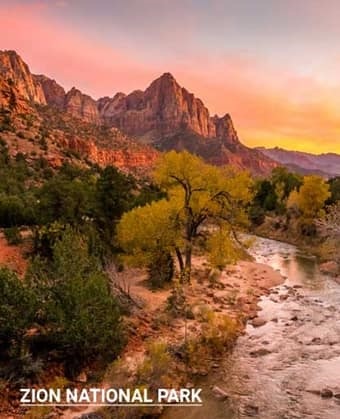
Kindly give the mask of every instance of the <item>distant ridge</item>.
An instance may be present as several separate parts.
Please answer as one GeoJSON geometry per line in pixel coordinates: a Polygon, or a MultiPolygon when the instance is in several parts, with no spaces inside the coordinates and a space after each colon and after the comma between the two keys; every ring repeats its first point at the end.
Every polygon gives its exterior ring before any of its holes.
{"type": "Polygon", "coordinates": [[[315,154],[297,151],[286,150],[278,147],[272,148],[257,147],[258,150],[272,159],[288,167],[292,170],[302,174],[312,174],[312,173],[320,175],[324,177],[331,177],[340,176],[340,155],[335,153],[331,153],[315,154]]]}

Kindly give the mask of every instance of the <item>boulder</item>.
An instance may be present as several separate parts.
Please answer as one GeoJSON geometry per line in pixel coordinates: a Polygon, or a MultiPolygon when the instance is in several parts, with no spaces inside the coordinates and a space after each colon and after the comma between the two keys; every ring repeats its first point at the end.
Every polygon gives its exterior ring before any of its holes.
{"type": "Polygon", "coordinates": [[[267,323],[268,322],[264,319],[259,317],[255,317],[251,322],[251,323],[253,326],[254,327],[260,327],[267,323]]]}
{"type": "Polygon", "coordinates": [[[333,261],[329,261],[329,262],[322,263],[319,268],[322,273],[327,274],[332,276],[336,276],[339,274],[340,268],[339,270],[339,265],[337,262],[333,261]]]}

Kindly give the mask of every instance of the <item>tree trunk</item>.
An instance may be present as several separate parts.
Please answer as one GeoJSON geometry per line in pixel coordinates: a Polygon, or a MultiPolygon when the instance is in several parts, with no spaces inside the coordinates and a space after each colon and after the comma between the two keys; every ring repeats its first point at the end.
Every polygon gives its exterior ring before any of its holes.
{"type": "Polygon", "coordinates": [[[180,273],[182,276],[182,272],[184,271],[184,263],[182,255],[179,249],[176,246],[175,250],[178,262],[179,263],[180,273]]]}
{"type": "Polygon", "coordinates": [[[185,251],[185,261],[184,274],[184,278],[186,282],[190,282],[191,270],[192,249],[192,244],[190,243],[189,242],[186,246],[185,251]]]}

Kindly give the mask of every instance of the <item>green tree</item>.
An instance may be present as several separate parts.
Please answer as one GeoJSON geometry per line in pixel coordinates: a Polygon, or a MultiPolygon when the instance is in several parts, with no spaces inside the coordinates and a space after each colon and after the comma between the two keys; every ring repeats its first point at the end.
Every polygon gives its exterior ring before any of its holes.
{"type": "Polygon", "coordinates": [[[338,201],[340,201],[340,176],[330,179],[327,183],[329,184],[330,190],[331,195],[327,201],[327,204],[330,205],[335,203],[338,201]]]}
{"type": "Polygon", "coordinates": [[[16,274],[4,268],[0,268],[0,296],[1,300],[0,311],[0,350],[3,355],[16,352],[16,353],[20,353],[24,335],[32,321],[33,316],[34,298],[30,291],[17,276],[16,274]]]}
{"type": "Polygon", "coordinates": [[[41,326],[41,346],[45,345],[58,351],[60,357],[64,360],[67,372],[71,376],[77,373],[82,366],[90,361],[111,359],[117,355],[123,342],[119,306],[111,291],[107,277],[100,269],[100,263],[89,254],[86,238],[80,235],[68,226],[54,246],[52,261],[50,262],[40,258],[36,259],[28,272],[27,281],[37,296],[40,303],[37,320],[41,326]]]}

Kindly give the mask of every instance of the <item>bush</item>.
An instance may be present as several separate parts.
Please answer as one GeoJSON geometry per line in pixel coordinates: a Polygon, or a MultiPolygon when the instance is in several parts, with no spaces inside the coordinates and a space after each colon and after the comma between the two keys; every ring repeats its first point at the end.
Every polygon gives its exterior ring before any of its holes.
{"type": "Polygon", "coordinates": [[[208,315],[206,323],[202,326],[202,343],[209,346],[212,350],[212,351],[220,353],[227,349],[231,349],[238,335],[238,329],[236,321],[225,315],[217,315],[212,312],[208,315]]]}
{"type": "Polygon", "coordinates": [[[39,369],[39,361],[36,365],[31,357],[25,337],[27,330],[33,323],[36,301],[32,292],[14,273],[1,267],[0,272],[0,298],[1,302],[0,309],[0,377],[8,380],[12,382],[18,382],[22,378],[32,377],[39,369]]]}
{"type": "Polygon", "coordinates": [[[137,380],[138,384],[148,386],[151,390],[155,390],[161,387],[167,387],[169,384],[169,379],[168,374],[171,361],[171,357],[168,351],[166,343],[161,342],[152,342],[148,344],[146,356],[144,360],[138,369],[137,374],[137,380]]]}
{"type": "Polygon", "coordinates": [[[264,223],[265,219],[265,210],[261,207],[257,205],[252,205],[254,206],[251,206],[248,213],[249,217],[250,220],[252,224],[258,226],[264,223]]]}
{"type": "Polygon", "coordinates": [[[10,245],[17,245],[21,243],[22,241],[22,236],[21,238],[20,230],[16,227],[12,227],[10,228],[4,229],[4,234],[7,241],[10,245]]]}
{"type": "Polygon", "coordinates": [[[174,262],[172,257],[170,253],[164,252],[158,252],[155,256],[148,268],[148,278],[153,288],[160,288],[171,281],[174,275],[174,262]]]}
{"type": "Polygon", "coordinates": [[[308,237],[315,237],[317,233],[316,225],[315,224],[313,219],[307,219],[303,218],[299,220],[298,225],[298,229],[301,234],[308,237]]]}

